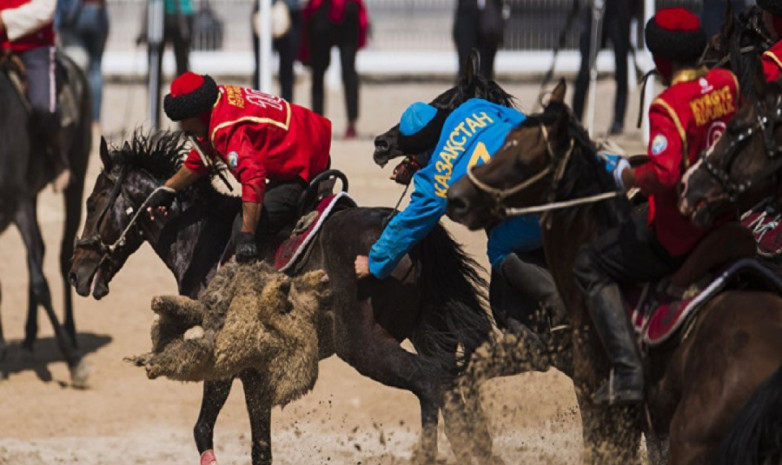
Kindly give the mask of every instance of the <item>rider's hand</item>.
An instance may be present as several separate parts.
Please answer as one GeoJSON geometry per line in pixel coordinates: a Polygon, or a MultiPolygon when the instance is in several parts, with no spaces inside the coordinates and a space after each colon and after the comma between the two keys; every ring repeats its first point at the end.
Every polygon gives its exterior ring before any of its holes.
{"type": "Polygon", "coordinates": [[[370,272],[368,262],[368,256],[364,255],[357,255],[354,264],[356,275],[358,279],[366,277],[370,275],[370,272]]]}
{"type": "Polygon", "coordinates": [[[157,213],[166,216],[176,196],[176,191],[169,187],[164,186],[154,191],[150,196],[147,202],[147,211],[151,220],[155,221],[155,214],[157,213]]]}
{"type": "Polygon", "coordinates": [[[422,166],[412,157],[406,157],[403,161],[396,166],[391,177],[391,179],[400,184],[405,185],[409,185],[413,176],[422,166]]]}
{"type": "Polygon", "coordinates": [[[620,189],[626,191],[630,186],[626,186],[623,176],[624,171],[631,169],[629,162],[625,158],[621,158],[616,164],[616,165],[612,172],[616,186],[620,189]]]}
{"type": "Polygon", "coordinates": [[[254,233],[244,232],[239,232],[235,240],[235,255],[237,263],[249,263],[258,260],[259,256],[254,233]]]}

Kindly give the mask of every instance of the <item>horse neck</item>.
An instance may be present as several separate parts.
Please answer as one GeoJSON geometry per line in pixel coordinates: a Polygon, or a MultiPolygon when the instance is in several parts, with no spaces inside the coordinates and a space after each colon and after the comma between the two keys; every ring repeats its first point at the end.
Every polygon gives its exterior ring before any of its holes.
{"type": "Polygon", "coordinates": [[[237,199],[222,198],[216,195],[209,199],[189,199],[182,195],[178,213],[165,222],[148,223],[150,228],[145,232],[145,238],[156,253],[175,276],[180,294],[195,297],[204,288],[215,271],[230,238],[233,218],[239,211],[240,203],[237,199]]]}

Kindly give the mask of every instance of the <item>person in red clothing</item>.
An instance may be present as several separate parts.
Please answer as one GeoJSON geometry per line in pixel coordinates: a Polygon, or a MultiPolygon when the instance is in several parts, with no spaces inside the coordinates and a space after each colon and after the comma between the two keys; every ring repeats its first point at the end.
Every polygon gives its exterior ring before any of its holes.
{"type": "Polygon", "coordinates": [[[70,172],[59,115],[59,107],[56,90],[55,55],[53,22],[56,8],[56,0],[0,0],[0,48],[17,54],[25,65],[27,76],[27,95],[32,111],[35,128],[46,142],[49,161],[52,165],[55,177],[53,183],[55,191],[62,191],[69,184],[70,172]]]}
{"type": "Polygon", "coordinates": [[[609,379],[596,393],[595,400],[600,403],[619,404],[642,401],[644,393],[643,369],[630,320],[622,299],[619,283],[654,281],[673,273],[708,230],[696,227],[677,209],[677,184],[688,166],[695,161],[701,152],[715,143],[740,104],[740,92],[736,78],[730,71],[723,69],[706,70],[695,65],[707,41],[697,16],[682,8],[661,9],[648,22],[645,29],[646,43],[653,56],[656,68],[669,87],[654,100],[649,109],[650,127],[649,162],[632,169],[625,159],[614,169],[614,178],[619,188],[639,187],[649,198],[648,215],[635,216],[605,233],[594,242],[579,250],[574,267],[575,280],[585,294],[595,328],[608,354],[612,367],[609,379]]]}
{"type": "MultiPolygon", "coordinates": [[[[241,184],[242,212],[235,225],[237,231],[234,243],[237,261],[245,263],[259,258],[258,246],[263,245],[282,228],[294,220],[300,196],[314,176],[327,169],[330,162],[331,125],[330,121],[305,108],[290,103],[281,98],[251,89],[228,85],[217,85],[210,76],[186,72],[172,81],[170,93],[164,98],[164,111],[171,120],[180,122],[184,132],[195,137],[205,157],[222,162],[241,184]]],[[[195,147],[188,155],[182,167],[149,198],[148,211],[153,220],[156,213],[166,214],[177,193],[208,173],[208,169],[195,147]]]]}
{"type": "Polygon", "coordinates": [[[762,54],[762,62],[765,76],[767,81],[776,81],[782,74],[782,40],[779,39],[782,35],[782,0],[757,0],[757,4],[763,11],[763,23],[771,38],[778,41],[762,54]]]}

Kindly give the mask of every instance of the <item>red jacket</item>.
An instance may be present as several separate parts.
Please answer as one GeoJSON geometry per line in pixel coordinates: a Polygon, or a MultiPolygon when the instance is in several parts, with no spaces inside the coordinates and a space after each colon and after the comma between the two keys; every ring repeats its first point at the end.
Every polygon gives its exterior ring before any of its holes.
{"type": "Polygon", "coordinates": [[[692,70],[686,70],[675,75],[671,86],[660,94],[651,104],[649,112],[650,123],[649,162],[634,170],[635,181],[645,195],[649,196],[649,223],[659,241],[672,256],[680,256],[689,252],[709,230],[697,227],[678,211],[677,185],[686,169],[698,160],[700,153],[715,143],[721,135],[730,119],[736,112],[741,100],[740,91],[736,77],[729,70],[715,69],[707,72],[692,70]]]}
{"type": "MultiPolygon", "coordinates": [[[[242,186],[242,201],[262,203],[267,181],[287,181],[299,178],[308,182],[316,175],[328,168],[331,137],[331,124],[329,120],[309,110],[286,101],[279,97],[242,87],[220,85],[218,99],[213,108],[208,130],[209,141],[200,140],[210,158],[220,157],[242,186]]],[[[205,174],[206,169],[197,152],[192,149],[185,161],[185,166],[196,173],[205,174]]]]}
{"type": "MultiPolygon", "coordinates": [[[[9,49],[17,53],[24,52],[33,49],[46,46],[53,46],[55,42],[55,36],[53,23],[49,23],[41,28],[12,42],[8,40],[4,29],[0,34],[0,48],[5,49],[9,49]]],[[[28,3],[32,0],[0,0],[0,11],[8,9],[13,9],[28,3]]]]}
{"type": "Polygon", "coordinates": [[[764,52],[761,58],[765,77],[768,82],[775,81],[782,75],[782,39],[769,48],[766,52],[764,52]]]}

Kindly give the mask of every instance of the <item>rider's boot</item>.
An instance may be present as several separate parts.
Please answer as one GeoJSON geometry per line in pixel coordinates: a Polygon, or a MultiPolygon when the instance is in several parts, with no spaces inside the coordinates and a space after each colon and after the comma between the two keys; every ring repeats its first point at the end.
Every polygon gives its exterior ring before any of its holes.
{"type": "Polygon", "coordinates": [[[612,366],[609,378],[598,390],[595,395],[595,402],[610,405],[622,405],[636,403],[642,401],[644,397],[643,390],[644,386],[643,367],[638,348],[636,344],[634,331],[624,305],[619,287],[614,283],[595,290],[588,297],[593,322],[596,330],[609,356],[612,366]]]}

